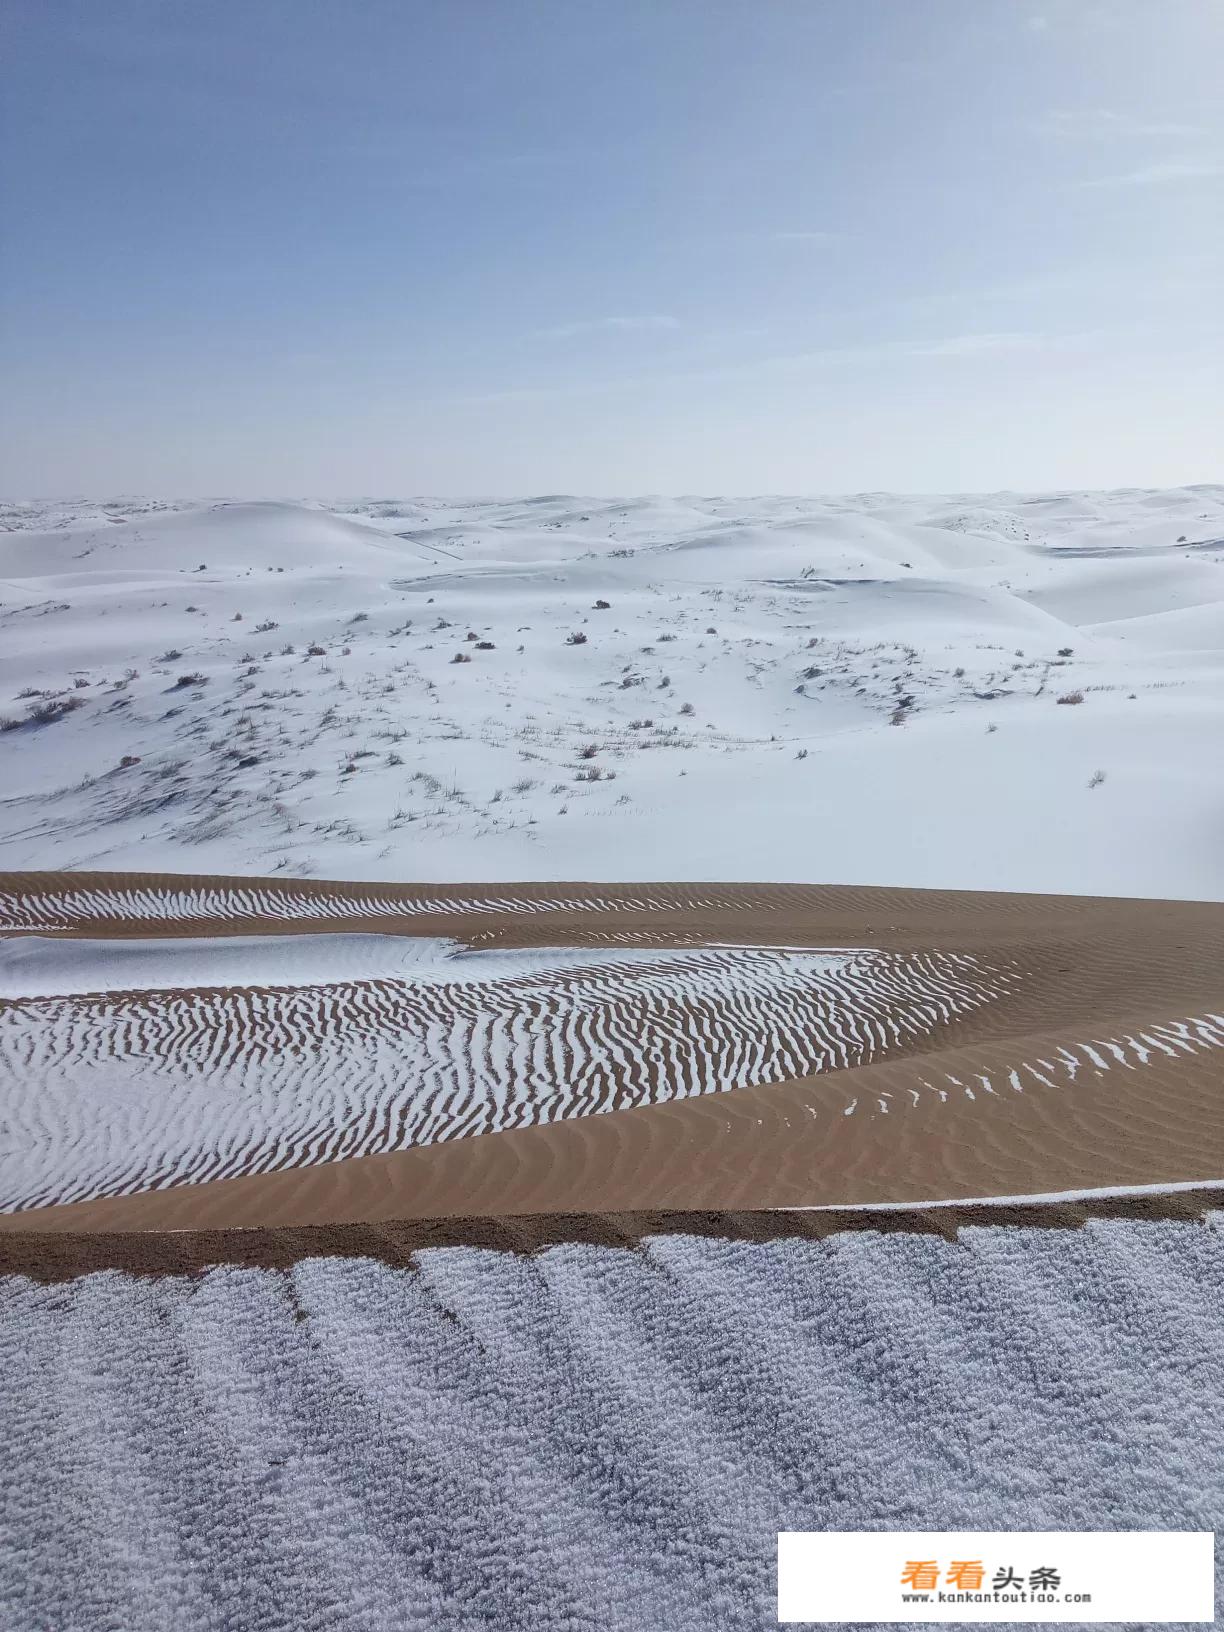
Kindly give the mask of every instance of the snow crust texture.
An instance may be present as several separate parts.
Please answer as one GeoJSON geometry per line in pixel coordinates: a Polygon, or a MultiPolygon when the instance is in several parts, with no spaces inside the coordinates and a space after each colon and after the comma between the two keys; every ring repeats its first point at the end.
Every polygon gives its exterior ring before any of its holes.
{"type": "Polygon", "coordinates": [[[476,1632],[748,1632],[775,1626],[775,1532],[780,1528],[1224,1528],[1224,1235],[1211,1214],[1206,1222],[1094,1220],[1083,1228],[971,1227],[959,1238],[865,1232],[761,1244],[661,1235],[635,1251],[573,1244],[525,1256],[462,1247],[421,1251],[409,1270],[360,1259],[307,1259],[290,1271],[220,1268],[195,1279],[95,1274],[64,1285],[0,1282],[0,1599],[10,1632],[167,1632],[322,1632],[476,1632]]]}

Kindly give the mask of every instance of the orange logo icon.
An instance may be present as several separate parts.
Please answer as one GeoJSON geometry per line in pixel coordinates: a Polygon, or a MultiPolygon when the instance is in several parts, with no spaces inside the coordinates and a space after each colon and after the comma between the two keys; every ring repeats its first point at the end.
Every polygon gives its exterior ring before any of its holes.
{"type": "Polygon", "coordinates": [[[901,1582],[903,1586],[909,1586],[918,1591],[933,1591],[937,1587],[939,1566],[936,1560],[908,1561],[902,1573],[901,1582]]]}
{"type": "Polygon", "coordinates": [[[981,1588],[984,1575],[984,1569],[980,1561],[953,1561],[948,1569],[946,1579],[948,1585],[964,1590],[975,1591],[981,1588]]]}

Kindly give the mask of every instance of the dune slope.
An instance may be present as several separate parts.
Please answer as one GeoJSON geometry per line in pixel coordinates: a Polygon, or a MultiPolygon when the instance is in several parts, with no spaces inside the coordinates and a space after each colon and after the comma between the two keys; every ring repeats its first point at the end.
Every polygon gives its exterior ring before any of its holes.
{"type": "Polygon", "coordinates": [[[1165,492],[924,497],[583,500],[556,496],[502,503],[412,501],[10,508],[0,546],[0,865],[389,879],[760,879],[1224,899],[1224,854],[1215,839],[1224,773],[1209,747],[1224,727],[1224,488],[1204,486],[1165,492]]]}
{"type": "Polygon", "coordinates": [[[780,1207],[927,1201],[1224,1178],[1224,1099],[1217,1090],[1224,1047],[1224,908],[1198,903],[863,889],[712,885],[366,887],[256,880],[59,874],[0,878],[0,978],[11,995],[0,1001],[0,1064],[8,1128],[0,1228],[54,1230],[272,1227],[454,1216],[780,1207]],[[194,985],[200,968],[232,982],[194,985]]]}

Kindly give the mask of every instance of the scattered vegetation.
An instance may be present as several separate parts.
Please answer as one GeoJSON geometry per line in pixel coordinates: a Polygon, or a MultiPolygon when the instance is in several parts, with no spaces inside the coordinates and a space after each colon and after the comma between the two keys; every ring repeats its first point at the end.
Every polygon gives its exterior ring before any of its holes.
{"type": "Polygon", "coordinates": [[[26,725],[45,725],[57,722],[84,705],[84,699],[71,694],[60,697],[44,697],[30,705],[25,718],[4,717],[0,722],[0,731],[9,732],[26,725]]]}

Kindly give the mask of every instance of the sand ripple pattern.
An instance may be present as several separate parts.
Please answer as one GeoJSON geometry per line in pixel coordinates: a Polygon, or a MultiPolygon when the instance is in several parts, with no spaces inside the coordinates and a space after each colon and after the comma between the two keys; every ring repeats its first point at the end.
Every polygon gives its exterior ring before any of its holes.
{"type": "Polygon", "coordinates": [[[676,950],[595,951],[577,968],[570,948],[549,969],[534,951],[520,975],[506,975],[507,953],[493,959],[495,979],[475,979],[470,969],[461,983],[369,978],[303,986],[116,992],[0,1003],[0,1210],[6,1211],[320,1163],[863,1065],[909,1049],[1013,989],[1020,973],[958,953],[823,952],[769,947],[708,947],[676,950]]]}
{"type": "Polygon", "coordinates": [[[172,925],[195,922],[274,923],[313,920],[322,915],[337,921],[430,916],[525,916],[545,913],[611,911],[730,911],[740,902],[735,892],[704,888],[690,891],[669,886],[666,892],[602,896],[593,890],[577,895],[532,895],[501,892],[435,895],[419,893],[396,895],[355,887],[323,893],[282,886],[236,885],[202,886],[67,887],[35,892],[0,891],[0,931],[43,931],[135,921],[172,925]]]}

